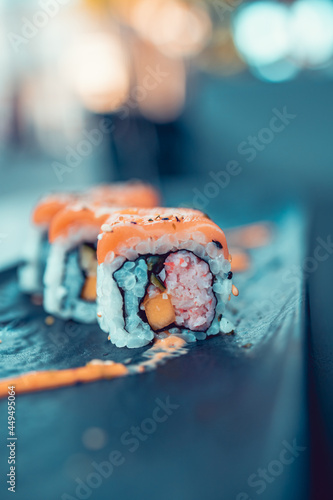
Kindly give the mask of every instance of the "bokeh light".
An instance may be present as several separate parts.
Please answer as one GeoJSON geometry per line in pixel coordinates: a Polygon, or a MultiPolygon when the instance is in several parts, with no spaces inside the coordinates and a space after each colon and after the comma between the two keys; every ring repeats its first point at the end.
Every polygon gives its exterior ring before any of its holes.
{"type": "Polygon", "coordinates": [[[170,122],[178,118],[184,106],[186,91],[186,73],[185,66],[182,60],[173,59],[159,52],[154,45],[147,43],[143,41],[137,40],[132,49],[135,72],[136,85],[132,86],[130,104],[135,100],[141,114],[148,119],[158,123],[163,123],[170,122]]]}
{"type": "Polygon", "coordinates": [[[236,46],[242,55],[249,64],[257,66],[272,63],[284,57],[288,54],[290,45],[289,24],[289,12],[286,6],[273,2],[268,2],[264,1],[246,5],[238,10],[234,19],[234,37],[236,46]]]}
{"type": "Polygon", "coordinates": [[[179,0],[140,0],[135,5],[132,12],[130,20],[133,27],[141,36],[154,44],[164,53],[172,57],[190,57],[200,52],[208,41],[211,34],[212,26],[210,18],[207,12],[203,6],[188,4],[179,0]]]}
{"type": "Polygon", "coordinates": [[[291,24],[292,55],[299,64],[314,66],[327,63],[333,54],[333,5],[331,1],[325,0],[299,0],[293,6],[291,12],[291,24]]]}
{"type": "Polygon", "coordinates": [[[332,60],[333,52],[333,4],[331,0],[298,0],[290,5],[278,3],[274,1],[262,1],[246,4],[234,13],[233,24],[234,41],[239,52],[249,66],[252,73],[260,79],[277,82],[288,80],[296,76],[302,68],[316,69],[325,66],[332,60]]]}
{"type": "Polygon", "coordinates": [[[267,65],[263,65],[256,67],[251,68],[251,72],[258,78],[261,80],[272,82],[274,83],[291,80],[299,73],[299,68],[291,61],[284,59],[267,65]]]}
{"type": "Polygon", "coordinates": [[[86,449],[91,450],[97,450],[101,449],[106,446],[107,440],[107,434],[102,428],[98,427],[92,427],[85,430],[82,436],[82,442],[86,449]]]}
{"type": "Polygon", "coordinates": [[[66,59],[66,70],[74,90],[87,108],[98,113],[109,112],[113,111],[120,107],[126,100],[128,95],[130,84],[130,75],[127,55],[119,37],[114,33],[94,33],[81,36],[73,45],[70,49],[66,59]]]}

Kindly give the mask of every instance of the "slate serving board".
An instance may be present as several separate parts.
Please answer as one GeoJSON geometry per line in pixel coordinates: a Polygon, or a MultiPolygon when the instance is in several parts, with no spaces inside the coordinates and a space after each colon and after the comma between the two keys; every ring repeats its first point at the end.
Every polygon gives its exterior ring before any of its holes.
{"type": "MultiPolygon", "coordinates": [[[[191,344],[187,354],[168,362],[154,371],[125,378],[17,396],[17,500],[45,500],[77,498],[90,498],[98,500],[122,499],[169,500],[229,499],[245,500],[258,498],[271,500],[306,499],[309,464],[309,447],[307,432],[304,366],[304,334],[306,326],[303,280],[291,273],[304,259],[304,222],[302,214],[294,210],[283,209],[274,217],[275,229],[273,240],[270,245],[251,251],[253,265],[247,273],[236,275],[234,280],[241,293],[228,307],[228,316],[236,325],[236,335],[219,336],[191,344]],[[170,401],[172,406],[165,421],[157,423],[150,433],[141,432],[137,448],[128,442],[135,426],[147,428],[156,408],[170,401]],[[109,460],[110,453],[116,450],[121,454],[121,464],[114,467],[112,474],[92,486],[94,465],[109,460]],[[85,438],[94,432],[102,439],[97,449],[92,449],[85,438]],[[291,460],[281,468],[280,454],[289,447],[295,450],[286,452],[291,460]],[[259,479],[259,469],[269,469],[269,479],[259,479]]],[[[0,275],[0,357],[0,378],[13,376],[32,370],[57,369],[80,366],[95,358],[123,361],[130,357],[136,362],[145,349],[118,349],[111,345],[97,326],[89,326],[57,320],[50,327],[45,324],[46,313],[18,291],[16,280],[16,269],[12,269],[0,275]]],[[[6,415],[7,401],[1,400],[0,408],[0,498],[11,498],[4,480],[8,468],[5,444],[7,435],[6,415]]]]}

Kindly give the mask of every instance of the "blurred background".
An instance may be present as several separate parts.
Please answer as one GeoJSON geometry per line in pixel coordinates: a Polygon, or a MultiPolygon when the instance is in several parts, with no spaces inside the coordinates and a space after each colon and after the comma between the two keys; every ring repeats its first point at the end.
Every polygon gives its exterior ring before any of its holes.
{"type": "MultiPolygon", "coordinates": [[[[333,183],[332,157],[333,1],[327,0],[263,1],[219,0],[0,0],[0,180],[1,208],[14,216],[27,216],[32,203],[44,192],[79,188],[90,183],[139,177],[161,185],[167,190],[170,183],[175,202],[207,209],[216,202],[223,210],[236,195],[249,205],[279,197],[312,199],[316,193],[329,192],[333,183]],[[257,190],[258,183],[266,188],[257,190]]],[[[12,257],[11,225],[7,216],[0,225],[6,262],[12,257]]],[[[233,222],[231,212],[226,223],[233,222]]]]}
{"type": "Polygon", "coordinates": [[[317,199],[330,200],[333,183],[333,126],[333,4],[332,0],[258,1],[224,0],[0,0],[0,209],[5,215],[0,220],[1,253],[0,266],[7,266],[20,258],[21,250],[15,224],[20,219],[22,232],[29,226],[29,214],[34,203],[45,191],[72,190],[94,183],[137,177],[150,181],[162,189],[165,203],[192,206],[209,213],[219,211],[224,227],[237,223],[241,224],[268,215],[275,203],[304,201],[309,208],[317,199]]]}
{"type": "MultiPolygon", "coordinates": [[[[32,203],[44,192],[79,188],[91,183],[137,177],[152,181],[175,196],[166,201],[197,206],[209,212],[209,206],[217,204],[223,211],[236,196],[250,206],[271,205],[272,198],[309,199],[330,192],[333,182],[332,164],[333,5],[331,0],[262,1],[214,0],[0,0],[0,179],[1,208],[14,216],[27,217],[32,203]]],[[[7,260],[12,257],[11,225],[7,216],[0,227],[7,260]]],[[[227,225],[244,212],[244,205],[238,203],[234,215],[228,210],[227,225]]]]}

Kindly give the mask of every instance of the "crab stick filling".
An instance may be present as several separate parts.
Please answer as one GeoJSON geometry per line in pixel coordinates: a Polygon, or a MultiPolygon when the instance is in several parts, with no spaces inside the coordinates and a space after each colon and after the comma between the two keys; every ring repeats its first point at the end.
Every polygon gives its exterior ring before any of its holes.
{"type": "Polygon", "coordinates": [[[216,304],[216,299],[212,290],[213,277],[210,271],[208,264],[189,251],[182,250],[170,254],[164,261],[162,270],[157,275],[153,271],[150,275],[150,283],[140,308],[145,312],[147,321],[153,330],[159,330],[172,325],[196,331],[204,331],[208,329],[214,317],[216,304]]]}

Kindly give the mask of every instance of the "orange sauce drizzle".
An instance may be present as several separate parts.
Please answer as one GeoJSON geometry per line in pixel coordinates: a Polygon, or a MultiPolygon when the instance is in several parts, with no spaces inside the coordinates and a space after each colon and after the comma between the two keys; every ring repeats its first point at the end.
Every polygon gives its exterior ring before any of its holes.
{"type": "Polygon", "coordinates": [[[16,393],[24,393],[50,389],[55,389],[60,387],[71,386],[80,383],[88,383],[103,379],[109,379],[123,376],[128,374],[128,368],[121,363],[99,362],[101,363],[90,362],[85,366],[76,368],[61,370],[55,370],[28,372],[28,373],[12,378],[5,379],[0,382],[0,397],[6,397],[8,393],[8,386],[15,386],[16,393]]]}
{"type": "Polygon", "coordinates": [[[232,229],[227,232],[227,236],[228,242],[230,246],[239,246],[243,248],[255,248],[267,245],[271,241],[272,235],[272,230],[271,226],[267,223],[264,222],[262,223],[251,224],[234,229],[232,229]]]}
{"type": "Polygon", "coordinates": [[[146,371],[154,369],[168,359],[186,354],[187,350],[185,347],[186,341],[178,337],[171,335],[165,338],[158,338],[154,341],[154,345],[143,354],[144,360],[136,364],[129,366],[111,361],[93,360],[85,366],[71,369],[28,372],[28,373],[12,378],[8,378],[0,381],[0,398],[8,396],[8,386],[14,386],[17,394],[56,389],[61,387],[72,386],[79,383],[89,383],[105,379],[111,379],[133,374],[141,373],[146,371]]]}
{"type": "Polygon", "coordinates": [[[251,249],[263,246],[269,244],[272,238],[272,226],[268,223],[262,223],[252,224],[229,230],[227,234],[228,243],[231,248],[232,257],[232,261],[229,259],[232,265],[232,272],[242,272],[247,271],[251,265],[250,255],[246,251],[247,249],[251,249]]]}
{"type": "Polygon", "coordinates": [[[239,249],[231,249],[232,255],[232,257],[231,268],[233,272],[243,272],[249,269],[251,264],[250,257],[247,253],[239,249]]]}

